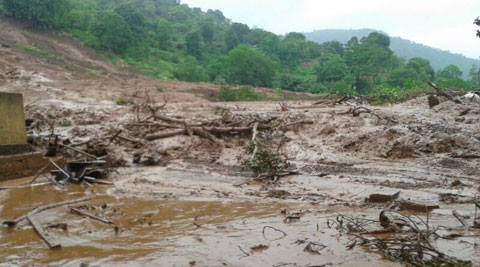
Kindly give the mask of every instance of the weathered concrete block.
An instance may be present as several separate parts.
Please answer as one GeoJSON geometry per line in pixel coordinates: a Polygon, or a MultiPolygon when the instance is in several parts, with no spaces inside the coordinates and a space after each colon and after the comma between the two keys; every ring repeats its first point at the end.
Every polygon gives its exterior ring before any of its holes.
{"type": "Polygon", "coordinates": [[[28,150],[25,123],[25,119],[23,102],[23,98],[21,94],[17,94],[0,92],[0,155],[6,155],[26,152],[28,150]]]}

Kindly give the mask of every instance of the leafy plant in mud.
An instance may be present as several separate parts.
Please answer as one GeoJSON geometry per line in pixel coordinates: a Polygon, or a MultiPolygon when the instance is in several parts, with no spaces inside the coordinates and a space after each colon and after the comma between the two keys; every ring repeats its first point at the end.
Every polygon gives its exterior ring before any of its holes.
{"type": "MultiPolygon", "coordinates": [[[[258,148],[256,153],[253,159],[246,161],[245,165],[257,175],[260,176],[260,175],[268,177],[274,177],[278,176],[281,172],[285,165],[280,156],[279,153],[269,148],[264,146],[265,145],[258,144],[258,148]]],[[[253,154],[255,147],[252,141],[248,147],[248,151],[253,154]]]]}

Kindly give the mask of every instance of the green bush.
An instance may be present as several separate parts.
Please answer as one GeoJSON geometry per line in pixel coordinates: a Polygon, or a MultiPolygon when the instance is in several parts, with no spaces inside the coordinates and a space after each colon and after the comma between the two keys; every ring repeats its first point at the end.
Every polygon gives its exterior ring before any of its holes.
{"type": "Polygon", "coordinates": [[[199,65],[198,64],[195,60],[191,59],[190,59],[178,65],[177,69],[176,69],[174,74],[175,78],[183,81],[194,82],[207,82],[209,79],[208,75],[204,68],[199,65]]]}
{"type": "Polygon", "coordinates": [[[219,96],[220,100],[228,102],[241,101],[258,101],[267,100],[267,97],[261,95],[255,92],[254,88],[246,86],[244,86],[237,88],[233,88],[226,86],[225,86],[220,89],[219,96]]]}
{"type": "Polygon", "coordinates": [[[372,90],[367,94],[371,99],[373,104],[381,105],[382,104],[390,104],[402,102],[415,97],[430,90],[424,87],[400,88],[391,87],[385,86],[380,86],[372,90]]]}
{"type": "MultiPolygon", "coordinates": [[[[251,170],[257,175],[266,175],[269,177],[275,177],[280,173],[283,168],[283,163],[278,153],[275,152],[267,148],[260,146],[254,159],[246,162],[246,166],[251,170]]],[[[252,150],[253,145],[249,145],[249,150],[252,150]]]]}

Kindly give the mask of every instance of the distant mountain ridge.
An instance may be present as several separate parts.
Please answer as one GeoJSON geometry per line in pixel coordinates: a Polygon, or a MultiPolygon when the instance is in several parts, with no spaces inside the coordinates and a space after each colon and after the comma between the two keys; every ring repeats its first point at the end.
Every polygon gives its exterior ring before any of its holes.
{"type": "MultiPolygon", "coordinates": [[[[475,59],[469,58],[463,55],[431,47],[398,37],[391,37],[391,48],[399,57],[407,59],[407,60],[414,57],[421,57],[427,59],[431,62],[432,67],[436,70],[443,68],[451,64],[457,65],[462,71],[465,78],[467,78],[470,70],[473,65],[480,66],[480,61],[475,59]]],[[[320,43],[331,41],[338,41],[342,43],[346,43],[354,36],[361,38],[375,31],[385,33],[385,32],[369,29],[347,30],[328,29],[310,32],[305,34],[308,39],[315,42],[320,43]]]]}

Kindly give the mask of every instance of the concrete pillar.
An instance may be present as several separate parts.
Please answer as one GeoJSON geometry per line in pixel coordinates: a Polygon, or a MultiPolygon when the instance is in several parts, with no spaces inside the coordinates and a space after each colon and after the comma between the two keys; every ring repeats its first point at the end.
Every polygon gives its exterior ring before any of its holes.
{"type": "Polygon", "coordinates": [[[6,155],[22,153],[28,151],[25,123],[25,119],[23,102],[23,98],[21,94],[8,93],[0,92],[0,155],[6,155]]]}

